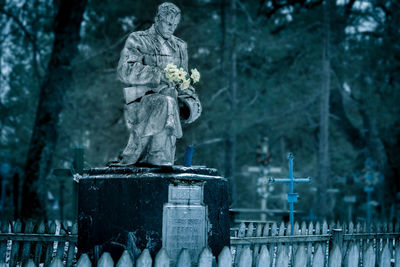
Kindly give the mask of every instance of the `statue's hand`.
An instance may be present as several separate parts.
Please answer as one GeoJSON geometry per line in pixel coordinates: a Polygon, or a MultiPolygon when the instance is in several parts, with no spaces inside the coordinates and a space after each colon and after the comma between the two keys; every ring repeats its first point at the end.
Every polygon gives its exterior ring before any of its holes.
{"type": "Polygon", "coordinates": [[[196,94],[195,95],[195,90],[191,85],[190,87],[184,90],[179,90],[179,95],[185,95],[194,97],[196,94]]]}

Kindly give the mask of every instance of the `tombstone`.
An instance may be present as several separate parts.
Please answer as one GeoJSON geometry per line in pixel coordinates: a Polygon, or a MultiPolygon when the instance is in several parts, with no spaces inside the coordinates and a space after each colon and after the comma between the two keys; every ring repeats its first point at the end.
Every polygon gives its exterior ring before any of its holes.
{"type": "Polygon", "coordinates": [[[215,169],[200,167],[186,167],[175,166],[171,167],[119,167],[99,168],[87,170],[86,175],[79,180],[79,195],[78,222],[79,226],[78,243],[79,253],[87,253],[93,260],[104,251],[109,251],[116,263],[124,250],[128,251],[135,260],[143,249],[147,248],[153,258],[161,247],[165,248],[170,258],[174,260],[182,248],[187,248],[193,260],[197,258],[204,247],[208,245],[214,255],[218,255],[225,246],[229,246],[229,227],[228,193],[227,180],[219,175],[215,169]]]}

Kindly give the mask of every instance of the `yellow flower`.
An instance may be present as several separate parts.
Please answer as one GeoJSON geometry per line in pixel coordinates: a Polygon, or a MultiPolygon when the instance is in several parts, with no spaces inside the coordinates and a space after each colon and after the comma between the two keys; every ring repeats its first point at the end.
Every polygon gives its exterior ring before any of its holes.
{"type": "Polygon", "coordinates": [[[181,89],[184,90],[188,88],[189,88],[190,84],[190,80],[188,79],[184,79],[186,80],[183,80],[182,84],[180,86],[181,89]]]}
{"type": "Polygon", "coordinates": [[[177,68],[177,66],[173,64],[167,64],[167,65],[164,70],[167,72],[172,72],[176,70],[177,68]]]}
{"type": "Polygon", "coordinates": [[[177,76],[179,80],[177,81],[182,81],[184,82],[186,80],[186,76],[187,74],[182,68],[177,72],[177,76]]]}
{"type": "Polygon", "coordinates": [[[200,74],[198,70],[195,68],[196,69],[191,69],[191,76],[190,76],[193,82],[194,83],[195,83],[199,82],[200,78],[200,74]]]}

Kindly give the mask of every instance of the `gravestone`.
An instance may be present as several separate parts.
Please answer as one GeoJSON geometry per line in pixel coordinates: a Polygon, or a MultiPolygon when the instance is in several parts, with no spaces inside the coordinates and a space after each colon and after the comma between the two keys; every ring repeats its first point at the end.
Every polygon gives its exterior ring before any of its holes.
{"type": "Polygon", "coordinates": [[[187,248],[191,254],[192,258],[197,259],[203,248],[207,246],[207,237],[208,227],[211,226],[208,219],[208,209],[203,203],[203,196],[204,184],[200,185],[169,185],[168,198],[168,203],[165,204],[163,210],[163,218],[162,241],[163,247],[166,248],[168,255],[173,259],[177,258],[182,248],[187,248]]]}
{"type": "Polygon", "coordinates": [[[108,251],[116,261],[126,248],[134,259],[147,247],[153,258],[162,246],[166,249],[170,257],[174,259],[182,248],[187,248],[193,259],[197,258],[204,246],[209,246],[214,255],[218,255],[225,246],[229,246],[229,228],[228,191],[227,180],[219,175],[215,169],[200,167],[190,167],[173,166],[169,167],[119,167],[99,168],[87,170],[85,174],[79,181],[79,211],[78,222],[79,228],[78,243],[79,253],[88,253],[93,260],[103,252],[108,251]]]}

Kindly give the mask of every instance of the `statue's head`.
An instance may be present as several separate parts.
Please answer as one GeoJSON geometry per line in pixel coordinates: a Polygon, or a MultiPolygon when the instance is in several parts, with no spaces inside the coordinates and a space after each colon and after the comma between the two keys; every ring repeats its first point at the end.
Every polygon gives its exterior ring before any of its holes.
{"type": "Polygon", "coordinates": [[[168,39],[169,39],[174,32],[178,25],[181,17],[181,12],[179,8],[175,5],[171,3],[167,2],[165,2],[158,6],[157,15],[156,13],[155,22],[155,27],[158,33],[162,35],[163,38],[168,39]]]}

